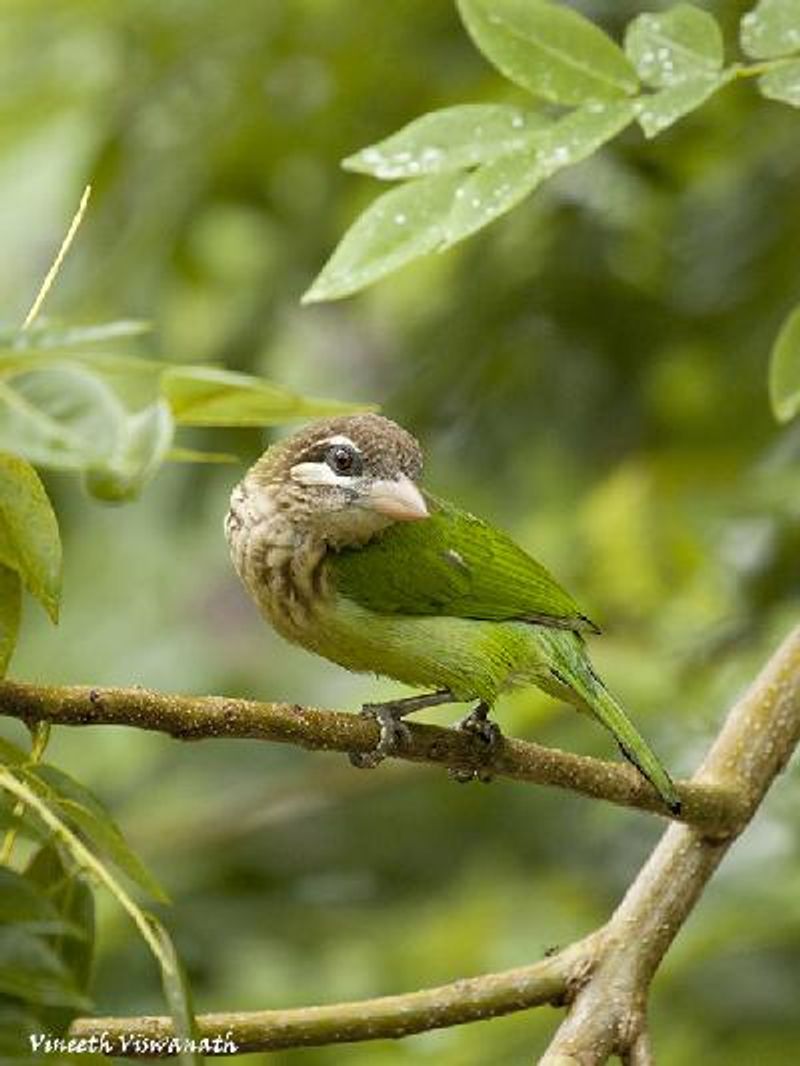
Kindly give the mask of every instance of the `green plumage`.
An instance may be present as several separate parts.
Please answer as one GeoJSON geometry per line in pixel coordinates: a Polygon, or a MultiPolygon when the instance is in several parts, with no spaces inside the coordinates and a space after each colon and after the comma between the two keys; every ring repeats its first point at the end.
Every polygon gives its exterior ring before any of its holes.
{"type": "Polygon", "coordinates": [[[375,765],[397,745],[399,719],[433,701],[478,702],[464,724],[491,742],[492,729],[485,729],[488,710],[503,691],[532,684],[592,714],[614,735],[624,753],[652,783],[673,812],[680,806],[673,783],[647,744],[592,669],[582,634],[598,630],[548,571],[497,528],[447,503],[420,492],[423,457],[418,442],[403,428],[374,412],[319,421],[269,449],[234,490],[225,526],[234,565],[266,617],[284,637],[352,671],[375,673],[416,688],[420,695],[368,707],[380,725],[380,738],[367,765],[375,765]]]}
{"type": "Polygon", "coordinates": [[[524,552],[508,535],[470,514],[427,495],[431,515],[422,523],[396,523],[367,547],[342,551],[333,561],[338,591],[370,609],[385,614],[438,615],[486,620],[523,620],[566,629],[598,631],[570,596],[541,565],[524,552]]]}
{"type": "Polygon", "coordinates": [[[672,811],[680,807],[674,784],[642,736],[593,671],[580,631],[596,629],[548,572],[501,531],[445,502],[429,498],[430,517],[421,522],[394,524],[367,545],[330,554],[327,565],[335,592],[324,622],[307,645],[351,669],[376,671],[413,685],[450,689],[459,700],[480,699],[492,704],[501,691],[531,683],[595,716],[615,737],[626,757],[649,779],[672,811]]]}

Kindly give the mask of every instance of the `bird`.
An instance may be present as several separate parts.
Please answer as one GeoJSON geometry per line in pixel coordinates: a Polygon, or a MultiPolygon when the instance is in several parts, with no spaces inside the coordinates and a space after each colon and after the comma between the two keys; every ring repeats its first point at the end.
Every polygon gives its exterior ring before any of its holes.
{"type": "Polygon", "coordinates": [[[490,713],[501,692],[533,685],[595,717],[612,734],[625,758],[648,780],[672,815],[680,813],[680,799],[672,779],[621,705],[600,680],[587,654],[586,636],[600,631],[549,572],[502,530],[421,488],[423,457],[419,443],[407,430],[384,416],[370,412],[319,420],[270,446],[233,489],[224,527],[234,568],[264,617],[282,637],[351,671],[392,678],[422,692],[417,695],[362,706],[362,713],[376,719],[381,731],[374,751],[350,756],[355,765],[374,766],[401,747],[410,735],[403,717],[421,709],[447,703],[476,704],[459,726],[484,740],[490,752],[503,740],[490,713]]]}

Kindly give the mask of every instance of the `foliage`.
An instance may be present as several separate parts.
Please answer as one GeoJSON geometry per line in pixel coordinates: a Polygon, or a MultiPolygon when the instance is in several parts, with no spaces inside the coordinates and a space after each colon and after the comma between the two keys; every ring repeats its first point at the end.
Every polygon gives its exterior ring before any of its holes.
{"type": "Polygon", "coordinates": [[[742,51],[754,58],[774,61],[746,67],[737,62],[724,69],[722,30],[713,16],[689,3],[679,3],[662,14],[640,14],[626,27],[624,52],[601,30],[578,13],[548,0],[457,0],[460,14],[476,46],[508,78],[541,103],[576,109],[571,113],[541,109],[528,114],[515,108],[462,106],[427,114],[390,137],[346,159],[343,165],[385,180],[411,179],[411,183],[380,197],[354,225],[304,297],[307,302],[335,299],[351,294],[419,256],[446,249],[508,211],[559,169],[584,160],[636,119],[647,137],[654,137],[700,105],[733,78],[758,76],[758,86],[765,96],[797,106],[794,67],[784,57],[800,51],[800,13],[792,3],[761,3],[741,20],[742,51]],[[449,175],[435,180],[422,175],[449,175]]]}
{"type": "MultiPolygon", "coordinates": [[[[84,0],[71,6],[16,0],[4,10],[0,186],[6,248],[0,278],[9,317],[21,321],[82,183],[90,174],[96,191],[83,228],[47,306],[69,312],[2,334],[2,385],[43,402],[45,419],[11,415],[40,450],[59,440],[58,463],[42,468],[64,537],[67,593],[57,636],[40,613],[29,612],[14,667],[18,675],[246,694],[353,707],[380,694],[375,680],[349,678],[280,645],[261,628],[231,581],[218,528],[235,470],[167,462],[150,482],[153,459],[258,453],[271,402],[288,418],[309,394],[379,400],[425,442],[431,487],[508,526],[561,576],[607,635],[591,644],[600,666],[677,773],[693,769],[724,708],[797,610],[797,426],[776,432],[765,401],[763,355],[797,296],[797,114],[768,100],[796,103],[797,58],[784,49],[792,5],[760,3],[747,23],[744,4],[651,5],[667,28],[665,61],[644,59],[659,29],[637,3],[582,3],[591,28],[569,37],[596,56],[613,93],[593,112],[579,99],[539,98],[481,61],[452,8],[423,1],[348,6],[332,0],[220,7],[209,0],[84,0]],[[333,171],[334,158],[408,192],[407,215],[441,195],[446,208],[411,227],[385,212],[364,270],[412,264],[341,305],[297,311],[296,299],[341,231],[365,206],[365,184],[333,171]],[[87,507],[60,471],[67,466],[106,496],[147,488],[131,508],[87,507]],[[67,436],[47,401],[55,381],[73,397],[65,416],[96,429],[67,436]],[[244,383],[227,375],[249,375],[246,425],[224,414],[244,383]],[[165,403],[185,440],[164,447],[165,403]],[[484,217],[480,209],[503,184],[502,209],[484,217]],[[170,396],[172,367],[192,369],[170,396]],[[730,63],[741,21],[743,64],[730,63]],[[729,59],[719,65],[718,22],[729,59]],[[449,255],[417,257],[447,244],[449,255]]],[[[51,740],[51,758],[93,786],[179,903],[168,919],[200,1009],[292,1005],[407,989],[520,962],[584,932],[606,915],[649,845],[651,829],[635,817],[513,786],[458,790],[434,773],[399,768],[359,778],[337,759],[269,751],[248,742],[188,747],[132,733],[82,731],[51,740]]],[[[786,1063],[798,1042],[797,772],[793,768],[672,954],[655,992],[655,1042],[670,1063],[786,1063]]],[[[54,940],[94,946],[96,977],[89,991],[99,1012],[163,1011],[145,952],[98,894],[97,938],[31,932],[50,954],[33,947],[39,979],[87,987],[54,940]]],[[[391,1044],[271,1055],[270,1062],[527,1062],[553,1025],[543,1014],[391,1044]]],[[[500,708],[507,731],[608,757],[603,736],[541,698],[521,692],[500,708]]],[[[51,836],[35,813],[5,805],[2,824],[18,830],[14,873],[28,882],[28,858],[51,836]]],[[[507,3],[499,32],[472,2],[473,24],[507,43],[509,64],[538,38],[506,31],[522,8],[548,16],[567,7],[507,3]]],[[[13,646],[23,563],[1,555],[0,648],[13,646]]],[[[796,344],[793,333],[773,364],[776,412],[794,411],[796,344]]],[[[56,910],[30,920],[88,926],[45,890],[56,910]]],[[[18,994],[2,1014],[27,1031],[31,1009],[18,994]]],[[[63,884],[85,882],[62,843],[63,884]]],[[[99,838],[91,851],[126,886],[99,838]]],[[[54,811],[77,835],[82,829],[57,802],[54,811]]]]}
{"type": "Polygon", "coordinates": [[[30,836],[35,845],[20,872],[6,865],[0,871],[0,990],[3,996],[3,1022],[0,1037],[5,1054],[15,1061],[46,1061],[46,1054],[38,1055],[30,1040],[31,1034],[63,1035],[77,1012],[92,1009],[89,996],[95,933],[93,885],[103,885],[131,916],[158,960],[176,1017],[186,1010],[184,994],[173,991],[180,988],[179,965],[168,936],[156,919],[141,910],[108,864],[107,858],[156,901],[165,902],[163,891],[125,842],[110,816],[85,788],[54,767],[40,764],[35,750],[33,758],[4,741],[0,784],[4,797],[1,817],[6,829],[2,860],[8,864],[16,835],[30,836]]]}
{"type": "MultiPolygon", "coordinates": [[[[168,458],[211,462],[233,458],[172,447],[176,426],[265,425],[354,409],[352,405],[307,398],[262,379],[209,366],[172,365],[114,352],[114,342],[146,331],[146,324],[132,321],[55,328],[35,321],[81,221],[90,193],[88,186],[70,228],[20,331],[6,330],[0,349],[0,679],[4,676],[18,637],[22,585],[39,601],[54,623],[58,621],[62,578],[62,551],[57,520],[43,484],[31,463],[46,469],[80,472],[90,496],[113,503],[133,500],[168,458]]],[[[189,1042],[177,1057],[188,1066],[202,1060],[189,1046],[196,1032],[185,971],[165,927],[137,904],[109,865],[113,864],[151,898],[166,904],[167,898],[101,804],[87,790],[57,768],[40,764],[49,731],[38,729],[30,757],[4,741],[0,771],[0,795],[17,801],[1,814],[5,830],[0,869],[0,1044],[6,1061],[46,1061],[47,1048],[40,1052],[36,1037],[64,1037],[75,1014],[93,1007],[88,995],[94,945],[94,886],[105,887],[131,918],[160,966],[163,987],[178,1037],[189,1042]],[[9,865],[18,835],[30,835],[39,845],[19,872],[9,865]]]]}
{"type": "MultiPolygon", "coordinates": [[[[408,183],[379,197],[351,228],[303,298],[307,303],[350,295],[424,254],[444,251],[509,211],[560,169],[582,161],[636,120],[648,139],[657,136],[705,102],[732,79],[754,77],[763,96],[796,107],[800,105],[800,19],[800,8],[791,0],[763,0],[740,20],[742,52],[760,63],[724,65],[723,36],[713,15],[683,1],[658,14],[643,13],[628,23],[623,50],[583,16],[550,0],[457,0],[460,14],[475,44],[503,75],[542,103],[574,108],[574,112],[530,111],[496,105],[453,106],[421,117],[395,134],[344,160],[344,166],[386,180],[404,180],[408,183]]],[[[800,345],[789,318],[772,352],[771,396],[777,418],[792,418],[800,398],[788,367],[800,365],[800,345]]]]}

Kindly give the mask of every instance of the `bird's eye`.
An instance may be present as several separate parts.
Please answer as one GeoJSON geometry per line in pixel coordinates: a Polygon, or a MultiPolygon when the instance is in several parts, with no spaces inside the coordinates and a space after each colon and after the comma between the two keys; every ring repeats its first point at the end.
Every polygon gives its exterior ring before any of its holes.
{"type": "Polygon", "coordinates": [[[355,450],[345,445],[335,445],[327,452],[326,461],[331,468],[336,474],[354,476],[360,473],[361,467],[361,458],[355,450]]]}

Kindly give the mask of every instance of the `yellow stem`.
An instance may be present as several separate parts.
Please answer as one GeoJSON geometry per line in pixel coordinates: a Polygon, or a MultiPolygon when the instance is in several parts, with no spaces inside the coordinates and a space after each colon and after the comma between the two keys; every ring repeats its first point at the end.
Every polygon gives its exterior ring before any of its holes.
{"type": "Polygon", "coordinates": [[[91,193],[91,185],[86,185],[80,203],[56,256],[26,316],[22,326],[22,331],[28,330],[36,318],[47,295],[59,272],[64,259],[72,243],[84,216],[91,193]]]}
{"type": "MultiPolygon", "coordinates": [[[[32,738],[31,755],[29,764],[35,766],[40,763],[45,751],[49,740],[51,729],[50,723],[45,721],[39,721],[32,728],[32,738]]],[[[0,865],[9,866],[14,846],[18,833],[17,827],[11,826],[7,831],[0,852],[0,865]]],[[[25,804],[20,799],[13,809],[13,813],[16,818],[21,818],[25,809],[25,804]]]]}

